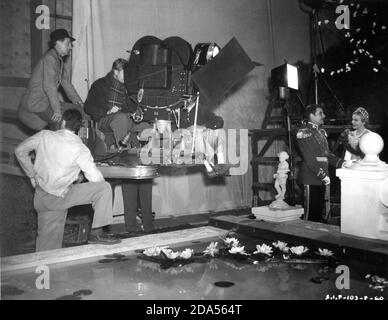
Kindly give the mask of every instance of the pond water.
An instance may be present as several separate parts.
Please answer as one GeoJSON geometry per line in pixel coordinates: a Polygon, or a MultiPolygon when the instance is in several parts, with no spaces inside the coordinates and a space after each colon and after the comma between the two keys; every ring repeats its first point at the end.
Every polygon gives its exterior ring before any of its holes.
{"type": "MultiPolygon", "coordinates": [[[[370,288],[370,279],[365,279],[366,274],[377,275],[387,278],[387,266],[377,266],[365,264],[355,261],[338,261],[334,264],[280,261],[256,262],[234,259],[230,256],[219,258],[207,258],[200,261],[163,269],[158,263],[139,258],[140,254],[135,252],[127,252],[122,255],[111,255],[49,266],[49,289],[37,289],[36,282],[39,275],[32,269],[3,273],[1,282],[2,286],[2,299],[22,300],[27,299],[103,299],[190,300],[240,300],[263,299],[307,299],[320,300],[330,298],[337,298],[359,300],[388,298],[387,292],[370,288]],[[338,279],[342,272],[336,273],[337,265],[345,265],[349,272],[349,281],[338,279]],[[337,289],[336,282],[346,286],[348,284],[349,288],[337,289]]],[[[176,243],[169,246],[175,250],[182,250],[190,247],[197,253],[201,253],[209,244],[209,240],[176,243]]],[[[259,239],[239,235],[235,236],[247,250],[254,251],[255,245],[265,243],[259,239]]],[[[222,243],[219,238],[213,240],[222,243]]]]}

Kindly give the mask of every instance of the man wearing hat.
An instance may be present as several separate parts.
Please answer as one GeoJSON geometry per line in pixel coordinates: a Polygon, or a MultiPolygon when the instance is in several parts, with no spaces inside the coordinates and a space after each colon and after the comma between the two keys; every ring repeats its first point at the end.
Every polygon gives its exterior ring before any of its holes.
{"type": "Polygon", "coordinates": [[[71,83],[71,60],[69,57],[72,46],[74,40],[65,29],[57,29],[50,34],[49,49],[41,58],[34,68],[26,91],[19,106],[18,115],[20,121],[30,128],[37,131],[41,130],[49,126],[50,129],[55,129],[59,126],[64,110],[77,108],[82,111],[83,102],[71,83]],[[67,97],[72,103],[64,103],[59,90],[60,85],[62,87],[67,97]]]}

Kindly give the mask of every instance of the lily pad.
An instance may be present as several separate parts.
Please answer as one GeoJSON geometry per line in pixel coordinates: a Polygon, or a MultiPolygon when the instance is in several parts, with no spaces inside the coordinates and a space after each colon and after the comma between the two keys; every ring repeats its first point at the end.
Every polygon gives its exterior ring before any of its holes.
{"type": "Polygon", "coordinates": [[[125,255],[120,254],[116,253],[110,255],[106,255],[103,257],[110,259],[118,259],[125,258],[125,255]]]}
{"type": "Polygon", "coordinates": [[[82,299],[81,296],[69,295],[66,295],[62,296],[56,299],[57,300],[80,300],[82,299]]]}
{"type": "Polygon", "coordinates": [[[117,259],[102,259],[97,262],[101,263],[108,263],[113,262],[117,259]]]}
{"type": "Polygon", "coordinates": [[[83,289],[81,290],[75,291],[73,294],[73,296],[84,296],[91,295],[93,292],[91,290],[87,289],[83,289]]]}
{"type": "Polygon", "coordinates": [[[234,283],[233,282],[225,281],[217,281],[219,282],[215,282],[214,285],[218,287],[226,288],[234,286],[234,283]]]}
{"type": "Polygon", "coordinates": [[[2,285],[1,288],[1,294],[4,295],[14,296],[23,294],[24,292],[24,291],[15,287],[8,285],[2,285]]]}
{"type": "Polygon", "coordinates": [[[314,283],[320,284],[324,281],[329,279],[326,277],[318,277],[320,276],[312,278],[309,280],[314,283]]]}

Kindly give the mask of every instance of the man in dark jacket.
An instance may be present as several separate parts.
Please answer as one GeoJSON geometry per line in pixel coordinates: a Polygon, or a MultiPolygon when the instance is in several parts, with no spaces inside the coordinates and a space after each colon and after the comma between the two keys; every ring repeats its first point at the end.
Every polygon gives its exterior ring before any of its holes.
{"type": "Polygon", "coordinates": [[[20,121],[31,129],[38,131],[43,129],[49,125],[51,129],[56,129],[60,124],[63,112],[67,109],[77,109],[82,112],[83,102],[70,81],[71,69],[71,63],[70,54],[72,47],[72,42],[76,40],[71,37],[65,29],[56,29],[50,35],[49,50],[45,53],[34,68],[26,91],[19,106],[18,115],[20,121]],[[67,96],[73,104],[63,102],[58,89],[61,85],[67,96]]]}
{"type": "Polygon", "coordinates": [[[319,128],[323,123],[325,116],[323,109],[318,105],[312,104],[306,107],[305,115],[308,121],[305,127],[299,129],[296,136],[299,148],[302,154],[303,161],[299,177],[299,182],[304,185],[305,191],[305,214],[310,221],[321,222],[324,205],[325,186],[330,184],[328,165],[334,166],[336,168],[345,167],[351,164],[339,158],[330,152],[327,140],[327,135],[325,130],[319,128]]]}
{"type": "Polygon", "coordinates": [[[133,120],[129,117],[137,111],[136,106],[130,104],[128,94],[124,82],[124,67],[127,62],[125,59],[118,59],[113,62],[112,69],[106,76],[95,81],[92,85],[85,103],[85,111],[90,115],[91,115],[94,121],[98,122],[98,128],[104,133],[113,133],[114,137],[113,143],[118,147],[120,142],[133,127],[134,125],[133,120]]]}

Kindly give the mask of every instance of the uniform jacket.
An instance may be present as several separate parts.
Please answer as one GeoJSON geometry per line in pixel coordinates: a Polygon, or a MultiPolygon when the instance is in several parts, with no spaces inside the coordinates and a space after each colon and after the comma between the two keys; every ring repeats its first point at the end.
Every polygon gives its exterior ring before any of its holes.
{"type": "Polygon", "coordinates": [[[58,54],[55,49],[50,49],[43,55],[33,70],[26,92],[23,97],[19,108],[32,112],[41,112],[46,110],[50,106],[54,113],[61,113],[60,95],[58,91],[59,84],[62,86],[67,96],[74,104],[83,102],[71,83],[71,60],[68,56],[64,61],[58,54]]]}
{"type": "Polygon", "coordinates": [[[331,153],[329,149],[325,130],[319,129],[318,125],[308,122],[306,127],[299,129],[297,133],[297,142],[303,158],[303,162],[299,176],[299,180],[302,184],[313,185],[321,185],[323,184],[322,180],[327,176],[329,176],[328,167],[329,164],[337,168],[341,167],[344,161],[344,160],[337,157],[331,153]]]}
{"type": "Polygon", "coordinates": [[[103,117],[107,115],[107,111],[111,109],[115,105],[120,108],[122,112],[127,113],[132,113],[136,111],[136,105],[130,104],[129,97],[125,85],[121,83],[113,77],[113,72],[109,72],[106,76],[97,80],[93,83],[91,87],[84,105],[86,113],[92,116],[93,120],[98,121],[103,117]]]}

